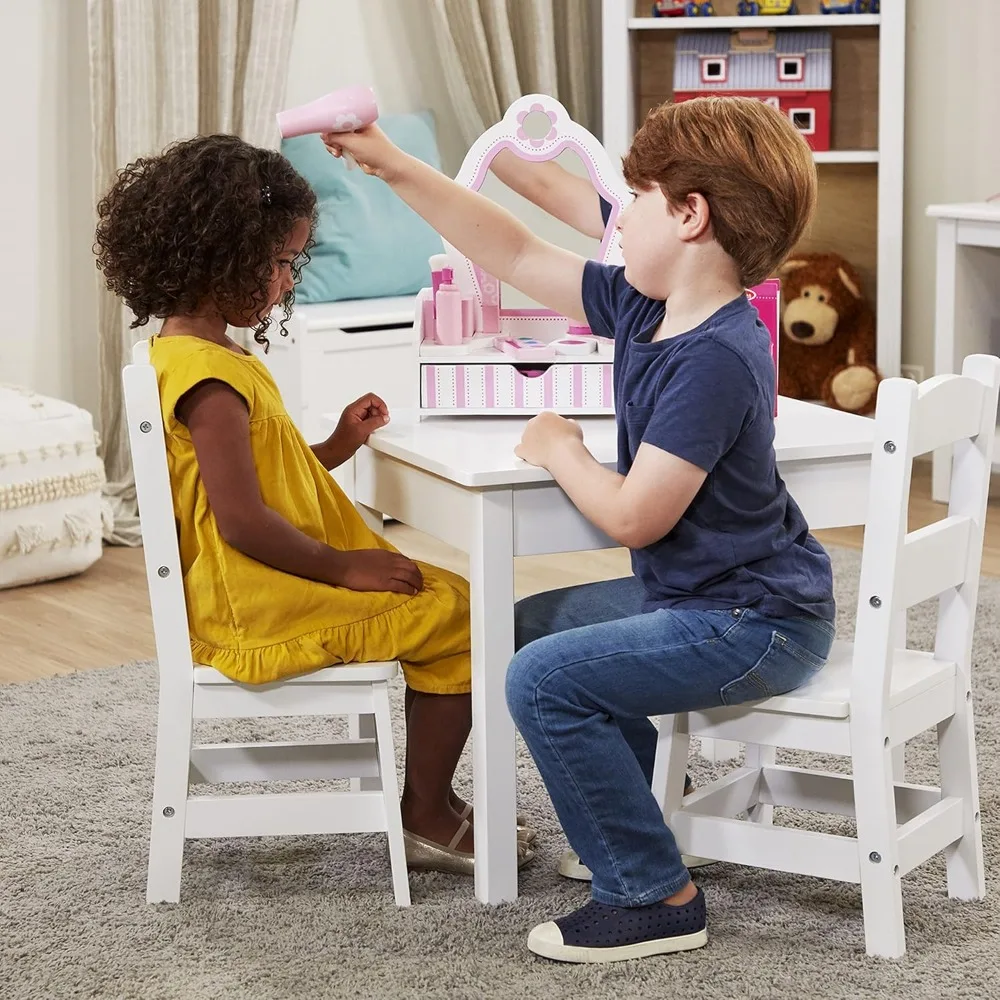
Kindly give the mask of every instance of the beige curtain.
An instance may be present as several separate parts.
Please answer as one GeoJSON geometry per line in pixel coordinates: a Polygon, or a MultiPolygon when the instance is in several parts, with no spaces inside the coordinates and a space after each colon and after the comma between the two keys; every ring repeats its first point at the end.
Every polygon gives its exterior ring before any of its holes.
{"type": "MultiPolygon", "coordinates": [[[[95,203],[113,182],[117,170],[140,155],[154,154],[176,139],[216,132],[234,133],[257,145],[279,148],[275,116],[284,92],[297,0],[88,0],[95,203]]],[[[137,545],[141,542],[121,392],[121,370],[130,358],[132,344],[147,332],[129,330],[130,314],[101,284],[98,297],[98,322],[100,346],[100,407],[107,486],[105,491],[113,516],[106,524],[105,539],[112,544],[137,545]]]]}
{"type": "Polygon", "coordinates": [[[465,142],[471,145],[489,126],[495,124],[514,100],[527,93],[544,93],[562,102],[574,120],[593,131],[595,127],[599,53],[597,33],[600,23],[594,0],[431,0],[441,42],[439,54],[465,142]]]}

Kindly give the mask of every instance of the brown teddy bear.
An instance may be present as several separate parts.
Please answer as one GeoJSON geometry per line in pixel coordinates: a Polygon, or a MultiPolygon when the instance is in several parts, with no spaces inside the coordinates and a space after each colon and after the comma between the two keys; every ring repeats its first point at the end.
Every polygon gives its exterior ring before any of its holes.
{"type": "Polygon", "coordinates": [[[877,388],[882,376],[876,366],[875,316],[872,307],[863,297],[859,274],[844,258],[832,253],[795,254],[778,270],[782,280],[781,296],[784,304],[781,326],[783,335],[779,351],[779,393],[792,398],[823,401],[833,408],[861,414],[874,412],[877,388]]]}

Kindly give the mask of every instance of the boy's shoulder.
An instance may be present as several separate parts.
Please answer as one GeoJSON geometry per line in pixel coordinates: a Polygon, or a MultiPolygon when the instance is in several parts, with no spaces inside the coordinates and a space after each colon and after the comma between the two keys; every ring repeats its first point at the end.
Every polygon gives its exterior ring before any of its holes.
{"type": "Polygon", "coordinates": [[[605,264],[589,259],[585,265],[581,292],[584,307],[590,327],[596,335],[613,338],[619,330],[633,330],[661,320],[665,309],[664,302],[645,297],[626,280],[624,266],[605,264]]]}

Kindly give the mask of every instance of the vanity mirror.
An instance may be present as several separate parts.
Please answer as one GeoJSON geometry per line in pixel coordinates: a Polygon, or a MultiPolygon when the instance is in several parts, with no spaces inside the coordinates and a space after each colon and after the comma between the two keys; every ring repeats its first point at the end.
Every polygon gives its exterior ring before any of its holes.
{"type": "MultiPolygon", "coordinates": [[[[530,414],[546,408],[574,414],[613,413],[612,378],[613,344],[505,286],[446,242],[446,254],[433,262],[434,286],[421,292],[417,328],[421,373],[420,412],[457,413],[530,414]],[[443,282],[456,288],[447,290],[436,318],[434,294],[443,282]],[[464,314],[461,337],[457,334],[455,316],[464,314]]],[[[481,136],[466,156],[456,181],[502,204],[547,240],[604,263],[621,263],[620,238],[615,225],[629,198],[624,182],[596,137],[572,120],[560,102],[543,95],[527,95],[512,104],[501,121],[481,136]],[[586,184],[593,191],[592,210],[579,217],[580,197],[546,198],[554,214],[546,213],[529,199],[539,185],[568,192],[586,184]]]]}
{"type": "MultiPolygon", "coordinates": [[[[547,408],[568,415],[613,414],[613,342],[530,300],[479,267],[445,241],[446,253],[432,259],[432,287],[420,292],[415,326],[420,376],[419,409],[420,415],[529,415],[547,408]]],[[[504,205],[543,238],[589,258],[613,265],[622,263],[617,220],[630,198],[623,179],[597,138],[571,119],[560,102],[543,95],[530,95],[513,102],[502,120],[482,135],[466,156],[456,181],[504,205]],[[547,214],[527,197],[540,186],[550,186],[544,201],[553,211],[547,214]],[[593,191],[592,207],[580,215],[588,190],[593,191]],[[559,191],[576,193],[561,200],[559,191]]],[[[777,370],[779,282],[771,278],[747,292],[771,334],[772,358],[777,370]]]]}

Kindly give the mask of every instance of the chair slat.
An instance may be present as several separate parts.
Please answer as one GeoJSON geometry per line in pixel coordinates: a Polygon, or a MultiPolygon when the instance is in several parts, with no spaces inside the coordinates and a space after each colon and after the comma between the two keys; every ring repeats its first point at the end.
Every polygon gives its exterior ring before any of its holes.
{"type": "Polygon", "coordinates": [[[982,409],[986,395],[986,387],[976,379],[964,376],[940,375],[927,380],[920,385],[916,413],[916,428],[911,456],[915,457],[966,438],[972,438],[980,432],[982,409]]]}
{"type": "Polygon", "coordinates": [[[964,582],[967,565],[967,556],[972,526],[971,518],[961,516],[950,516],[939,521],[907,534],[901,554],[895,604],[896,610],[906,609],[938,595],[964,582]]]}

